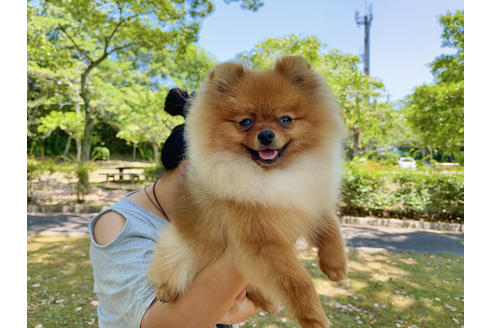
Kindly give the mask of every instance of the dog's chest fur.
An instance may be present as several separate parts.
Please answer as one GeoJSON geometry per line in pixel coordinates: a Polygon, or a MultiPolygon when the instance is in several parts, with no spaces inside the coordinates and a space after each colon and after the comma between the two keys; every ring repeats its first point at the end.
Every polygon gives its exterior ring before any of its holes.
{"type": "Polygon", "coordinates": [[[240,238],[246,241],[277,240],[281,239],[289,243],[294,243],[300,236],[309,234],[323,216],[334,208],[337,195],[337,174],[336,165],[326,153],[321,159],[320,154],[301,157],[290,167],[279,170],[266,170],[259,167],[254,163],[249,163],[237,158],[232,153],[224,153],[214,156],[201,157],[199,166],[191,159],[188,175],[188,186],[193,198],[203,214],[203,220],[209,220],[224,227],[224,231],[232,241],[240,238]],[[215,216],[207,219],[208,213],[215,216]]]}

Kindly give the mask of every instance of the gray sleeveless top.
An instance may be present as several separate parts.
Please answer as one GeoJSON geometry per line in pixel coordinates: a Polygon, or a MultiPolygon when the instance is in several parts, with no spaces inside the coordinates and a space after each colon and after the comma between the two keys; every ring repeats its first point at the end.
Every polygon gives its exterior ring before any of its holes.
{"type": "Polygon", "coordinates": [[[168,225],[167,221],[136,204],[128,196],[137,191],[129,193],[119,201],[95,216],[89,223],[89,230],[91,242],[90,249],[90,256],[94,278],[94,291],[97,295],[99,302],[97,309],[98,315],[98,324],[100,328],[139,328],[141,319],[155,297],[155,290],[147,278],[148,264],[151,261],[154,247],[160,235],[160,231],[168,225]],[[125,226],[119,235],[112,241],[104,245],[100,245],[95,242],[93,235],[93,227],[100,216],[109,211],[114,211],[126,218],[125,226]]]}

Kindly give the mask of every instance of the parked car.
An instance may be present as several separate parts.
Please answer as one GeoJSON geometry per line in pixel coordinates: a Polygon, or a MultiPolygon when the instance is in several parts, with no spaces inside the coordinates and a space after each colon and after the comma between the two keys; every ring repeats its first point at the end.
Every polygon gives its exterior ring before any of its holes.
{"type": "Polygon", "coordinates": [[[405,169],[416,169],[416,162],[414,158],[410,157],[400,157],[398,161],[398,164],[400,168],[405,169]]]}

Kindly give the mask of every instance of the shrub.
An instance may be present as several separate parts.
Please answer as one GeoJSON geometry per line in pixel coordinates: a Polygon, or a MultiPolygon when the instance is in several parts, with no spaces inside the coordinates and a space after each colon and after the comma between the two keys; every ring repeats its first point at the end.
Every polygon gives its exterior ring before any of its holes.
{"type": "Polygon", "coordinates": [[[90,189],[89,178],[89,165],[85,164],[81,164],[77,166],[76,170],[76,174],[78,179],[76,187],[76,191],[77,201],[78,202],[80,203],[84,201],[84,196],[88,193],[90,189]]]}
{"type": "Polygon", "coordinates": [[[58,164],[52,159],[46,159],[39,161],[33,158],[27,158],[27,198],[28,202],[33,200],[32,194],[34,185],[41,181],[43,175],[50,175],[56,172],[64,172],[66,165],[65,166],[58,164]]]}
{"type": "Polygon", "coordinates": [[[92,154],[92,160],[103,160],[103,161],[111,159],[110,158],[110,151],[108,148],[100,146],[96,147],[94,147],[92,154]]]}
{"type": "Polygon", "coordinates": [[[368,167],[364,168],[359,165],[348,163],[345,170],[345,175],[342,192],[343,207],[355,212],[351,214],[368,214],[370,213],[365,213],[367,209],[373,209],[379,201],[380,197],[376,197],[376,193],[381,190],[385,182],[384,180],[384,176],[374,168],[368,167]]]}
{"type": "Polygon", "coordinates": [[[463,173],[445,174],[428,171],[419,171],[399,170],[388,172],[383,172],[367,166],[354,163],[347,163],[342,189],[342,199],[340,205],[341,210],[344,215],[374,215],[382,217],[393,217],[419,219],[461,221],[464,217],[464,184],[463,173]]]}
{"type": "Polygon", "coordinates": [[[28,202],[32,200],[33,199],[32,195],[33,187],[34,183],[40,179],[43,172],[43,168],[39,162],[33,159],[28,158],[27,161],[27,198],[28,202]]]}

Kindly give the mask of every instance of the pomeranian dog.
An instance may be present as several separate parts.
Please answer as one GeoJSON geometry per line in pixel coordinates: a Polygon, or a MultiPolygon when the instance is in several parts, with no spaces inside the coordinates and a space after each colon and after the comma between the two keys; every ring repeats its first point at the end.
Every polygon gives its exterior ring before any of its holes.
{"type": "Polygon", "coordinates": [[[294,244],[303,235],[318,250],[319,268],[333,281],[342,280],[346,274],[346,252],[336,213],[336,207],[342,167],[342,141],[345,131],[338,105],[322,78],[312,70],[309,63],[301,57],[287,56],[277,60],[273,69],[261,71],[251,70],[238,63],[226,63],[218,65],[212,70],[193,100],[187,116],[185,134],[189,163],[176,202],[177,210],[171,226],[164,229],[149,268],[149,278],[157,287],[156,297],[173,302],[184,292],[196,273],[226,252],[231,252],[236,265],[248,281],[247,295],[257,306],[271,313],[277,312],[278,304],[283,304],[303,327],[328,327],[329,323],[308,273],[296,256],[294,244]]]}

